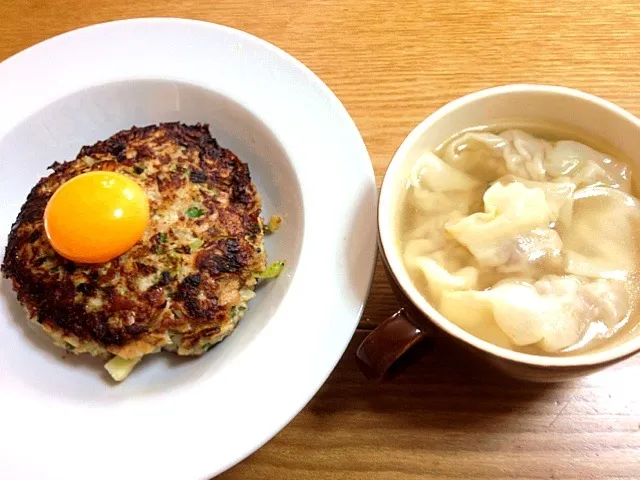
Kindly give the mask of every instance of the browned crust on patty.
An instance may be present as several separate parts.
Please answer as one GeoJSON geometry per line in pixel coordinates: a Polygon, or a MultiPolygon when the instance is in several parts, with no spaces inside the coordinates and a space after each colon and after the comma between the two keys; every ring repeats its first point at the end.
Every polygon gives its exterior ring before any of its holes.
{"type": "Polygon", "coordinates": [[[182,354],[199,354],[233,328],[238,318],[234,310],[243,306],[239,292],[255,284],[253,273],[265,269],[266,256],[262,244],[261,202],[246,165],[230,151],[220,147],[211,136],[207,125],[188,126],[176,122],[122,131],[104,141],[82,148],[75,161],[52,164],[53,173],[39,181],[29,194],[11,230],[2,267],[3,276],[11,279],[19,300],[45,330],[77,351],[110,352],[128,358],[166,348],[182,354]],[[43,213],[48,200],[61,184],[79,174],[97,170],[115,171],[131,177],[145,190],[150,202],[150,222],[141,240],[128,252],[109,262],[93,265],[76,264],[61,257],[51,248],[44,231],[43,213]]]}

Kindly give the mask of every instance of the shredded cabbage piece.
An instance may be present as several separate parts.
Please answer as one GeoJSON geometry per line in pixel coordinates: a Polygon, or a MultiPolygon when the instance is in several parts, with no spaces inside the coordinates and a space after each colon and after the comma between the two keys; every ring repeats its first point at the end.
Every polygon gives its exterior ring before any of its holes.
{"type": "Polygon", "coordinates": [[[272,215],[269,221],[265,227],[266,227],[267,232],[272,233],[276,231],[280,227],[282,223],[282,219],[280,216],[276,215],[272,215]]]}
{"type": "Polygon", "coordinates": [[[125,359],[115,355],[112,359],[105,364],[105,368],[109,373],[110,375],[115,381],[120,382],[126,379],[133,369],[141,359],[141,357],[136,358],[132,359],[125,359]]]}

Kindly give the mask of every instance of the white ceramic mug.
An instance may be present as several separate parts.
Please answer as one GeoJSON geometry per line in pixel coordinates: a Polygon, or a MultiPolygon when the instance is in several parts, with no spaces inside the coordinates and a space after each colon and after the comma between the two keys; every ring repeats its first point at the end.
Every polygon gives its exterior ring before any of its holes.
{"type": "Polygon", "coordinates": [[[595,96],[564,87],[535,85],[507,85],[476,92],[453,101],[430,115],[408,135],[395,154],[386,172],[380,195],[378,213],[381,252],[393,285],[402,305],[402,309],[383,323],[364,340],[358,351],[358,358],[363,369],[372,376],[380,376],[412,345],[431,335],[434,325],[514,377],[537,381],[557,381],[590,373],[624,359],[640,351],[640,327],[628,335],[616,335],[603,347],[592,352],[566,356],[551,356],[527,354],[503,348],[478,338],[459,327],[440,314],[413,284],[402,260],[398,239],[398,220],[401,200],[411,168],[422,153],[433,149],[453,135],[468,128],[499,123],[513,119],[566,126],[596,140],[603,141],[634,162],[636,171],[640,171],[640,120],[620,107],[595,96]]]}

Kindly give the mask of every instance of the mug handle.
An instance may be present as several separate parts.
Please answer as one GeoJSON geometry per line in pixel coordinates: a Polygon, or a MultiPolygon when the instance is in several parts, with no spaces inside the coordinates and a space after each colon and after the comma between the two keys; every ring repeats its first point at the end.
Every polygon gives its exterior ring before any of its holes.
{"type": "Polygon", "coordinates": [[[358,348],[356,355],[358,366],[368,379],[382,379],[390,367],[412,347],[431,335],[429,331],[411,321],[406,309],[402,308],[388,318],[367,335],[358,348]]]}

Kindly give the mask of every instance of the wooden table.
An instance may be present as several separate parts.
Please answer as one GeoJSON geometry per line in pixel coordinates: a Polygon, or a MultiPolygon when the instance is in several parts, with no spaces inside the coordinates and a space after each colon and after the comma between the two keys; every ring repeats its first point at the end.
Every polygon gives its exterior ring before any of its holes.
{"type": "MultiPolygon", "coordinates": [[[[429,1],[293,0],[272,1],[226,0],[6,0],[0,2],[0,60],[60,32],[102,21],[144,16],[181,16],[207,20],[236,27],[266,39],[297,57],[319,75],[343,102],[360,129],[369,150],[379,182],[394,151],[411,128],[440,105],[469,92],[494,85],[519,82],[551,83],[580,88],[613,101],[640,115],[640,7],[636,1],[608,0],[429,1]]],[[[385,480],[441,478],[472,479],[640,479],[640,356],[605,372],[576,382],[559,385],[532,385],[509,380],[441,341],[432,352],[417,350],[404,371],[386,384],[367,383],[356,369],[353,350],[368,331],[398,307],[379,264],[365,315],[347,353],[324,387],[291,424],[253,456],[219,477],[225,479],[376,479],[385,480]]]]}

